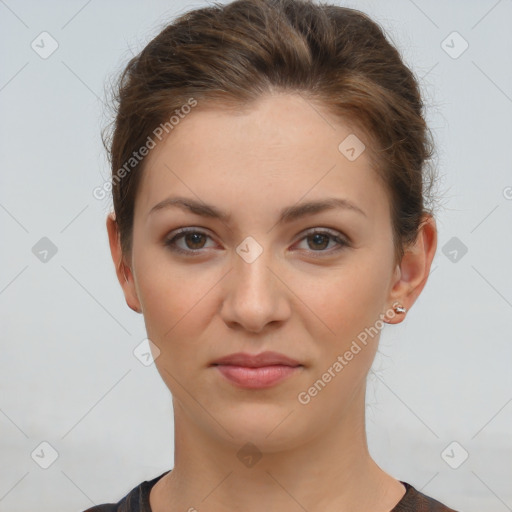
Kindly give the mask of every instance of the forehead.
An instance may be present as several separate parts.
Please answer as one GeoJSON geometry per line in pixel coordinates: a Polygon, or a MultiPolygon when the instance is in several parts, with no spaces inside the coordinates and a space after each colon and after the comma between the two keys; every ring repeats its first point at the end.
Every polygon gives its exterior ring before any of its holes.
{"type": "Polygon", "coordinates": [[[198,105],[175,126],[169,136],[159,142],[146,158],[145,167],[137,195],[136,210],[145,212],[171,192],[188,193],[210,202],[216,198],[225,203],[229,195],[232,202],[265,206],[263,199],[283,202],[297,201],[307,194],[309,199],[337,190],[363,206],[371,207],[377,201],[386,201],[384,189],[371,165],[367,137],[347,123],[342,122],[326,109],[298,95],[279,94],[264,96],[242,110],[234,110],[211,104],[198,105]]]}

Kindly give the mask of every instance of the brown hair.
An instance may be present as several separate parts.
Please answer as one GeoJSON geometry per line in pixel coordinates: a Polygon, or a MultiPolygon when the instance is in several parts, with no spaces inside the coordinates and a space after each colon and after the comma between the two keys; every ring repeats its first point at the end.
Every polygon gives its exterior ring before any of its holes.
{"type": "Polygon", "coordinates": [[[332,5],[317,5],[307,0],[237,0],[225,5],[217,4],[185,13],[166,26],[139,54],[130,60],[114,86],[115,119],[112,123],[113,130],[103,140],[111,163],[113,205],[124,255],[129,254],[131,247],[135,198],[146,159],[137,160],[128,170],[126,164],[137,150],[147,144],[155,129],[192,100],[242,108],[263,95],[274,91],[297,93],[358,129],[377,175],[382,179],[389,196],[396,261],[402,260],[404,246],[415,240],[424,214],[433,214],[425,207],[436,177],[426,162],[433,156],[434,146],[423,115],[423,105],[418,84],[412,72],[403,62],[397,50],[386,38],[380,26],[359,10],[332,5]]]}

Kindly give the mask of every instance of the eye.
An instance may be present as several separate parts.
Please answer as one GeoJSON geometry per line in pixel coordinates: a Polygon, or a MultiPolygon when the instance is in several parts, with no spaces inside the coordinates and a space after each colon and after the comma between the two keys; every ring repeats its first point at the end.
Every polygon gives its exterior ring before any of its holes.
{"type": "Polygon", "coordinates": [[[206,240],[211,237],[204,232],[194,229],[181,229],[179,232],[170,238],[165,240],[164,245],[173,251],[189,255],[193,255],[195,253],[199,253],[199,249],[205,249],[210,248],[205,246],[206,240]],[[179,241],[182,245],[177,245],[179,241]]]}
{"type": "Polygon", "coordinates": [[[307,245],[306,250],[310,249],[314,252],[332,253],[341,250],[349,245],[348,241],[340,237],[340,233],[323,229],[323,230],[314,229],[314,230],[308,232],[299,242],[305,241],[307,245]],[[330,247],[332,250],[325,250],[330,247]],[[331,246],[331,242],[334,242],[331,246]],[[332,249],[333,245],[335,249],[332,249]]]}
{"type": "MultiPolygon", "coordinates": [[[[199,255],[202,249],[207,249],[215,246],[206,246],[207,240],[212,238],[206,233],[194,228],[183,228],[169,238],[164,241],[164,245],[173,251],[191,256],[199,255]]],[[[302,247],[298,249],[311,252],[331,254],[351,245],[344,238],[340,237],[340,233],[325,229],[314,229],[308,232],[299,242],[306,242],[307,248],[302,247]]]]}

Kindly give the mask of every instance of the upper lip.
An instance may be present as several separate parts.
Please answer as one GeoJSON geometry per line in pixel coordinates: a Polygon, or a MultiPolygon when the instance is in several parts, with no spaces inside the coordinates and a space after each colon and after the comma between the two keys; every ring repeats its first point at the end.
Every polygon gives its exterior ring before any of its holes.
{"type": "Polygon", "coordinates": [[[230,365],[256,368],[274,365],[300,366],[299,362],[282,354],[275,352],[268,351],[253,355],[246,353],[234,353],[220,358],[211,363],[214,365],[230,365]]]}

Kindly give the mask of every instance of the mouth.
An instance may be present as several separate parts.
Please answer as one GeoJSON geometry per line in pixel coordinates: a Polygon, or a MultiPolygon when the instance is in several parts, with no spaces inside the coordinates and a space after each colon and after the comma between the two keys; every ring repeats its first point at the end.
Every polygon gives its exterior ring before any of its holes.
{"type": "Polygon", "coordinates": [[[252,368],[257,368],[275,365],[290,366],[290,367],[301,366],[299,362],[281,353],[267,351],[258,354],[238,353],[231,354],[220,358],[216,360],[211,364],[216,365],[227,365],[242,366],[252,368]]]}
{"type": "Polygon", "coordinates": [[[264,352],[256,355],[252,355],[244,353],[232,354],[221,358],[215,361],[211,366],[216,367],[221,375],[234,384],[240,387],[248,389],[261,389],[271,387],[297,373],[303,366],[297,361],[285,355],[274,352],[264,352]]]}

